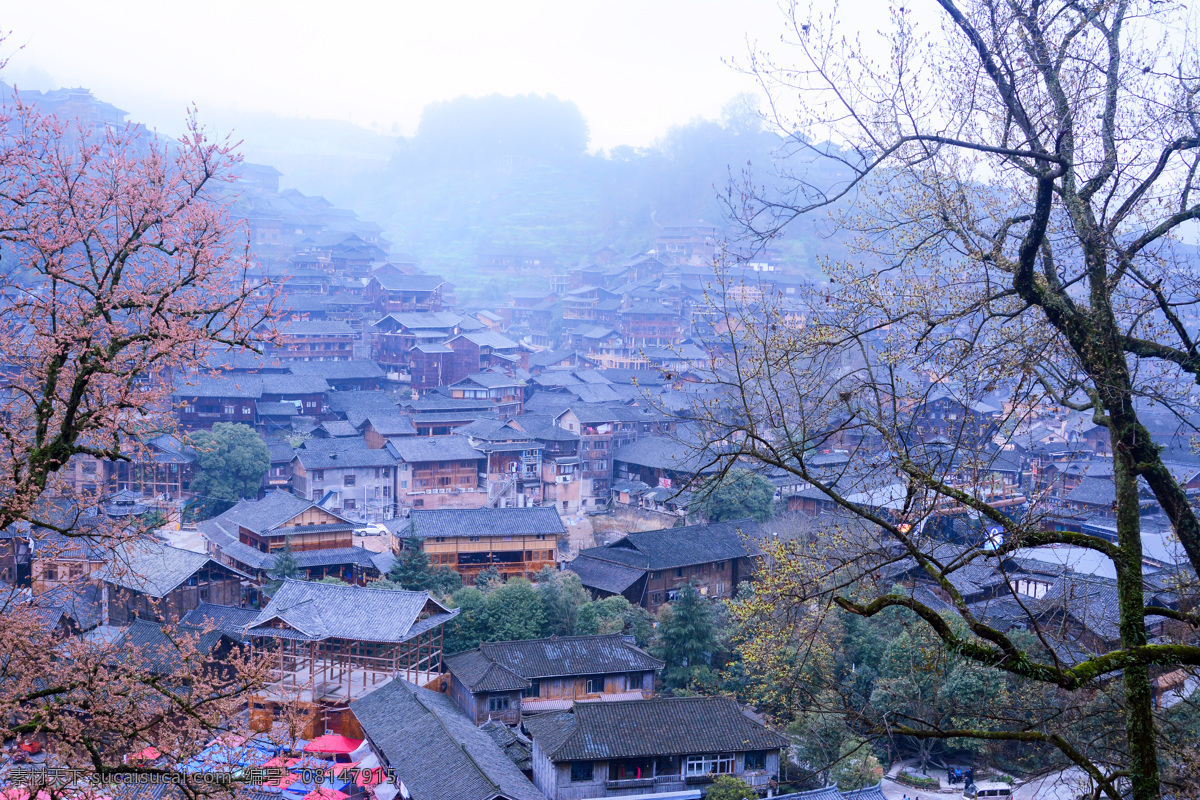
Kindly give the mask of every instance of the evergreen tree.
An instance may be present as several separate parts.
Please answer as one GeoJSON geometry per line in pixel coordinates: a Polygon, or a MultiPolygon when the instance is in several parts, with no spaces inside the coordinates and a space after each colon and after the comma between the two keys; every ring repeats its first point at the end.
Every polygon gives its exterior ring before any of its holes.
{"type": "Polygon", "coordinates": [[[474,585],[484,591],[494,587],[501,582],[501,576],[497,568],[493,565],[490,565],[479,572],[474,579],[474,585]]]}
{"type": "Polygon", "coordinates": [[[269,594],[273,595],[279,588],[285,579],[294,579],[300,577],[300,568],[291,548],[290,537],[286,537],[283,549],[274,555],[274,568],[267,574],[273,580],[264,587],[269,594]]]}
{"type": "Polygon", "coordinates": [[[664,680],[668,688],[679,689],[688,687],[698,675],[707,673],[708,666],[715,643],[712,610],[709,600],[698,592],[695,586],[690,582],[679,587],[675,601],[660,611],[659,619],[660,645],[658,649],[659,658],[666,662],[664,670],[664,680]]]}
{"type": "Polygon", "coordinates": [[[388,579],[397,584],[403,589],[417,591],[429,589],[430,565],[428,555],[423,551],[421,540],[415,536],[409,536],[404,540],[402,550],[395,559],[388,573],[388,579]]]}

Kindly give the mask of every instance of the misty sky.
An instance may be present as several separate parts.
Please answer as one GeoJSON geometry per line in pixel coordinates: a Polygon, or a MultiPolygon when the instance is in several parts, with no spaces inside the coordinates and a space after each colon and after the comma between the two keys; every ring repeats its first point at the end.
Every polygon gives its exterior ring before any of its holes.
{"type": "MultiPolygon", "coordinates": [[[[698,116],[716,118],[726,100],[755,86],[721,61],[745,54],[747,38],[766,45],[778,38],[781,16],[775,0],[512,0],[505,2],[414,2],[209,0],[199,3],[165,3],[160,0],[40,0],[7,3],[2,25],[13,33],[5,48],[13,57],[2,78],[30,89],[82,85],[160,131],[177,132],[187,102],[216,111],[267,111],[278,115],[348,120],[384,133],[411,133],[425,104],[462,95],[550,93],[577,103],[592,129],[592,147],[648,144],[672,126],[698,116]]],[[[855,17],[870,20],[870,7],[882,14],[883,2],[855,2],[855,17]]]]}

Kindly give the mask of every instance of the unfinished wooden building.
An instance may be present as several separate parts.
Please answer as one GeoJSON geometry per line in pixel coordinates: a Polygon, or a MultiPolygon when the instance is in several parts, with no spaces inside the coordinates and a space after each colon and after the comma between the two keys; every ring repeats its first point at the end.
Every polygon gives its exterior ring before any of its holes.
{"type": "Polygon", "coordinates": [[[260,654],[265,651],[272,665],[268,690],[251,700],[250,719],[254,729],[266,730],[285,713],[296,713],[305,719],[302,736],[306,738],[328,731],[360,738],[361,734],[348,705],[398,677],[422,686],[441,679],[443,625],[457,614],[433,600],[428,593],[380,589],[286,580],[268,604],[246,628],[253,650],[260,654]]]}

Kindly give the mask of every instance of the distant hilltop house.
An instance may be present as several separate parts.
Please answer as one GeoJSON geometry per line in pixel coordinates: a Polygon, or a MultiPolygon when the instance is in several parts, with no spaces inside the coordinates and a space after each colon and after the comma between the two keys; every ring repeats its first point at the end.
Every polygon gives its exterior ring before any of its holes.
{"type": "Polygon", "coordinates": [[[382,315],[409,312],[440,312],[443,308],[443,298],[442,291],[447,282],[441,276],[422,274],[412,274],[408,275],[385,272],[378,272],[372,276],[365,289],[365,297],[369,304],[382,315]]]}
{"type": "Polygon", "coordinates": [[[346,322],[323,320],[294,320],[283,323],[280,327],[278,339],[267,343],[264,348],[267,356],[285,363],[289,361],[330,361],[334,362],[349,361],[353,359],[354,343],[359,336],[346,322]]]}

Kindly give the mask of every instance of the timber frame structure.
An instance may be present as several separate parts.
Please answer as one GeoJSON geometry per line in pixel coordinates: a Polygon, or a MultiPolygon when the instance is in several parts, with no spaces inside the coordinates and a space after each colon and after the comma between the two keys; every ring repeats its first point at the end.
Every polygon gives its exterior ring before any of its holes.
{"type": "MultiPolygon", "coordinates": [[[[337,727],[333,720],[351,703],[398,677],[421,686],[440,680],[443,670],[443,625],[457,614],[431,598],[428,593],[285,580],[270,602],[244,630],[254,652],[268,654],[270,673],[267,688],[252,701],[252,724],[257,712],[269,712],[273,718],[280,709],[291,706],[307,709],[326,720],[325,729],[337,727]]],[[[264,719],[255,724],[265,729],[264,719]]]]}

